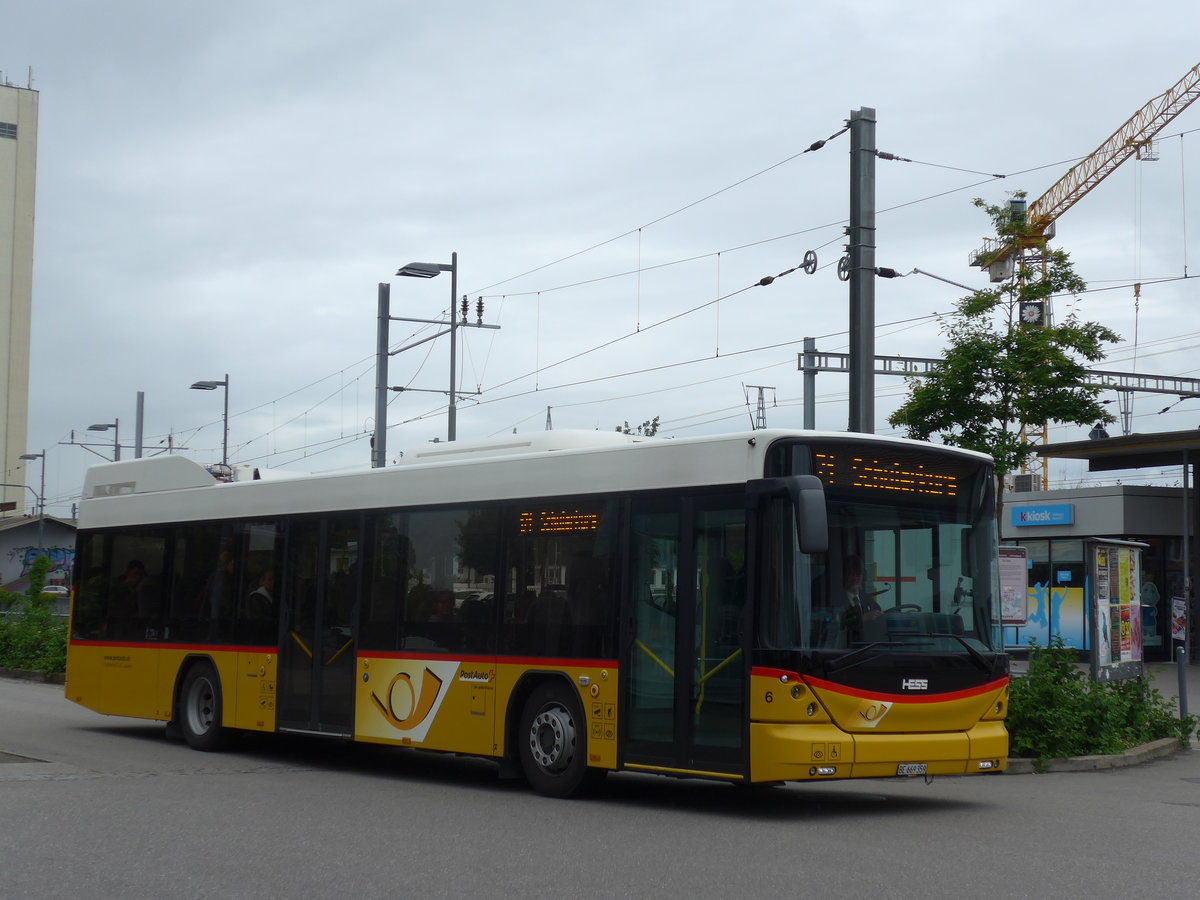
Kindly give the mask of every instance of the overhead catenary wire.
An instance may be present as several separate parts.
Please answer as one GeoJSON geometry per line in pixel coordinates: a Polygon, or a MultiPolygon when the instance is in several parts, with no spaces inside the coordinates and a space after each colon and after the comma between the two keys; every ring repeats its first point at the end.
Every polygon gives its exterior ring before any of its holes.
{"type": "Polygon", "coordinates": [[[472,294],[479,294],[583,255],[629,236],[634,233],[665,221],[782,166],[808,153],[822,149],[826,144],[849,130],[849,123],[832,134],[828,138],[816,141],[803,150],[737,181],[688,203],[672,211],[625,232],[519,274],[468,292],[472,294]]]}
{"type": "MultiPolygon", "coordinates": [[[[557,262],[566,260],[603,246],[641,229],[646,228],[670,218],[722,193],[733,189],[757,177],[781,166],[806,153],[810,152],[814,149],[819,149],[819,145],[823,145],[826,141],[820,141],[805,150],[790,156],[774,164],[740,180],[678,208],[664,215],[643,224],[622,234],[603,242],[596,244],[592,247],[567,256],[518,276],[496,283],[490,287],[498,286],[525,275],[548,268],[557,262]]],[[[804,234],[813,232],[823,228],[833,227],[842,224],[846,220],[841,220],[810,228],[804,229],[786,234],[755,241],[707,254],[703,254],[650,267],[643,267],[639,264],[637,268],[629,272],[618,273],[600,278],[577,282],[570,285],[562,285],[554,287],[544,288],[535,293],[565,290],[571,287],[594,283],[609,278],[615,278],[634,273],[639,273],[657,268],[661,268],[671,265],[677,265],[724,253],[729,253],[735,250],[750,248],[804,234]]],[[[362,379],[366,376],[366,372],[361,372],[355,377],[349,377],[348,373],[353,366],[369,360],[369,356],[349,367],[345,367],[332,375],[323,379],[319,379],[304,386],[258,406],[245,409],[230,415],[231,419],[257,411],[267,406],[299,394],[329,378],[345,374],[343,389],[352,388],[357,389],[362,379]]],[[[969,189],[978,185],[987,183],[997,178],[1006,177],[1002,175],[990,175],[986,180],[975,182],[949,190],[927,195],[889,207],[878,212],[886,212],[899,209],[916,204],[943,197],[949,194],[969,189]]],[[[985,174],[979,170],[956,166],[951,166],[938,163],[931,163],[920,160],[911,160],[914,165],[926,165],[956,171],[960,171],[975,174],[985,174]]],[[[1006,176],[1011,177],[1063,165],[1062,161],[1034,167],[1010,173],[1006,176]]],[[[624,337],[624,336],[602,343],[572,358],[609,347],[624,337]]],[[[197,427],[189,432],[186,428],[181,430],[180,434],[195,434],[205,428],[220,424],[220,420],[197,427]]],[[[317,408],[321,402],[325,402],[339,395],[336,391],[328,394],[314,405],[310,405],[306,411],[310,413],[317,408]]],[[[488,388],[489,393],[511,384],[518,379],[512,379],[488,388]]],[[[685,311],[662,320],[654,325],[664,324],[691,312],[685,311]]],[[[293,416],[278,425],[279,429],[284,428],[297,420],[305,414],[298,416],[293,416]]],[[[428,412],[407,421],[418,421],[423,417],[437,414],[437,408],[428,412]]],[[[1147,284],[1158,282],[1174,281],[1179,279],[1173,277],[1143,282],[1147,284]]],[[[823,247],[836,242],[840,237],[840,235],[821,245],[823,247]]],[[[541,390],[545,391],[558,389],[556,386],[541,386],[541,390]]],[[[482,387],[484,380],[481,374],[476,382],[482,387]]],[[[718,285],[717,296],[713,302],[720,302],[720,290],[718,285]]],[[[830,140],[844,132],[844,129],[830,136],[830,140]]],[[[688,365],[693,364],[691,360],[685,360],[679,365],[688,365]]],[[[498,402],[505,398],[498,398],[494,400],[489,399],[483,402],[498,402]]],[[[510,295],[499,295],[503,303],[510,295]]],[[[1185,270],[1182,278],[1188,278],[1185,258],[1185,270]]],[[[1106,290],[1104,288],[1089,289],[1089,292],[1106,290]]],[[[718,352],[715,359],[724,355],[719,349],[718,343],[718,352]]],[[[743,353],[754,352],[752,349],[745,351],[739,351],[739,355],[743,353]]],[[[1179,134],[1182,143],[1183,135],[1191,132],[1183,132],[1179,134]]],[[[928,316],[920,318],[927,320],[936,317],[928,316]]],[[[397,397],[393,397],[388,403],[394,403],[397,397]]],[[[260,439],[256,437],[246,444],[260,439]]],[[[571,384],[588,383],[586,382],[572,382],[571,384]]],[[[605,376],[605,379],[620,376],[605,376]]],[[[704,306],[693,308],[701,310],[704,306]]],[[[426,353],[426,361],[429,357],[429,353],[426,353]]],[[[494,343],[495,335],[491,335],[494,343]]],[[[902,161],[907,161],[903,158],[898,158],[902,161]]],[[[511,296],[521,296],[519,293],[511,296]]],[[[655,367],[656,371],[661,367],[655,367]]],[[[488,290],[488,287],[481,290],[488,290]]],[[[548,367],[539,367],[539,369],[548,367]]]]}
{"type": "MultiPolygon", "coordinates": [[[[719,195],[735,188],[745,183],[785,164],[805,154],[821,148],[829,141],[848,131],[848,126],[832,134],[828,139],[815,142],[803,151],[792,155],[776,163],[737,181],[723,188],[706,195],[694,201],[656,218],[635,229],[631,229],[609,240],[577,252],[545,265],[502,282],[496,282],[491,288],[523,276],[549,267],[563,261],[583,254],[612,242],[642,229],[657,224],[683,212],[719,195]]],[[[640,276],[641,272],[694,261],[718,255],[724,253],[730,253],[763,245],[769,243],[794,237],[804,234],[843,224],[845,220],[843,219],[785,234],[749,242],[708,253],[660,264],[650,267],[644,267],[640,265],[635,269],[629,272],[621,272],[586,280],[539,290],[526,293],[539,295],[546,292],[564,290],[613,278],[622,277],[636,273],[640,276]]],[[[327,376],[266,403],[231,414],[230,419],[250,413],[295,395],[337,374],[333,372],[333,375],[327,376]]],[[[889,209],[895,209],[943,196],[947,193],[964,190],[974,187],[976,183],[956,188],[948,192],[941,192],[901,204],[889,209]]],[[[820,245],[815,249],[822,249],[840,240],[840,234],[820,245]]],[[[200,426],[192,433],[197,433],[204,428],[222,423],[218,421],[200,426]]],[[[611,341],[584,352],[592,352],[612,344],[611,341]]],[[[522,296],[523,293],[500,295],[503,300],[511,296],[522,296]]],[[[356,364],[363,364],[372,358],[368,356],[359,360],[356,364]]],[[[294,421],[296,416],[279,426],[284,427],[294,421]]],[[[414,336],[425,329],[425,328],[414,330],[414,336]]],[[[391,397],[389,401],[389,405],[395,402],[396,397],[391,397]]],[[[355,383],[365,375],[360,375],[351,383],[355,383]]],[[[510,382],[503,382],[495,387],[502,387],[510,382]]],[[[314,407],[310,407],[306,412],[311,412],[314,407]]],[[[722,298],[718,297],[714,302],[718,302],[722,298]]],[[[429,356],[429,352],[426,353],[426,361],[429,356]]],[[[480,292],[489,289],[484,287],[480,292]]],[[[345,372],[344,368],[338,372],[345,372]]],[[[469,293],[478,293],[474,291],[469,293]]]]}

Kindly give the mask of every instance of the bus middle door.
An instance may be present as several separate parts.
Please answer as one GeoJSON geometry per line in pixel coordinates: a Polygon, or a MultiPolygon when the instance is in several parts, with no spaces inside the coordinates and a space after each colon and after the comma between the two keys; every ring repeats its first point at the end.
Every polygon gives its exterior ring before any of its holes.
{"type": "Polygon", "coordinates": [[[352,736],[354,719],[355,655],[353,626],[358,575],[359,517],[344,517],[325,520],[292,522],[288,537],[283,594],[283,632],[280,645],[279,730],[286,731],[352,736]]]}

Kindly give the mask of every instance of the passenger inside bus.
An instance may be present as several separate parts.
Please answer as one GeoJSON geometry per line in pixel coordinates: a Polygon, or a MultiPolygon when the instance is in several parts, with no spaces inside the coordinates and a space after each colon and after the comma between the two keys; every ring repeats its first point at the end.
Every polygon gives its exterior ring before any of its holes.
{"type": "Polygon", "coordinates": [[[109,601],[108,614],[109,618],[128,619],[145,616],[146,599],[143,595],[146,588],[146,567],[139,559],[131,559],[124,570],[114,581],[109,601]]]}
{"type": "Polygon", "coordinates": [[[270,567],[261,572],[257,579],[256,587],[248,594],[245,613],[250,619],[262,619],[273,620],[276,610],[273,596],[274,586],[274,571],[270,567]]]}
{"type": "Polygon", "coordinates": [[[457,621],[455,610],[455,598],[451,591],[443,589],[435,592],[432,611],[427,621],[433,623],[447,623],[457,621]]]}

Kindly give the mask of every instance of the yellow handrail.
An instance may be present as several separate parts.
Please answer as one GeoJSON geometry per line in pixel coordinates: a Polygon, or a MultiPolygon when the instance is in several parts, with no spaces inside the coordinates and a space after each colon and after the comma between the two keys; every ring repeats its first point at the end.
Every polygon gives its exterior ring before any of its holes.
{"type": "Polygon", "coordinates": [[[310,659],[311,659],[313,655],[311,650],[305,643],[302,638],[298,635],[296,631],[292,630],[290,634],[293,639],[301,648],[310,659]]]}
{"type": "Polygon", "coordinates": [[[698,679],[697,683],[702,684],[719,672],[742,653],[741,647],[739,648],[713,668],[705,673],[698,679]]]}
{"type": "Polygon", "coordinates": [[[641,641],[635,639],[635,645],[645,653],[672,678],[674,678],[674,671],[661,659],[655,654],[641,641]]]}
{"type": "Polygon", "coordinates": [[[353,644],[353,637],[340,647],[325,663],[326,667],[331,664],[348,648],[353,644]]]}

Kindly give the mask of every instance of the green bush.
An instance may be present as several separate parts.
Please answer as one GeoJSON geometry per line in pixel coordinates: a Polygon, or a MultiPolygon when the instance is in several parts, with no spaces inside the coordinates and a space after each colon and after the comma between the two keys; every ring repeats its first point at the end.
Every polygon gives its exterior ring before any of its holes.
{"type": "Polygon", "coordinates": [[[1200,722],[1200,717],[1189,715],[1181,719],[1173,713],[1173,705],[1154,688],[1147,676],[1120,681],[1093,683],[1076,662],[1074,651],[1065,647],[1060,636],[1055,636],[1045,648],[1031,641],[1027,675],[1012,680],[1007,720],[1011,756],[1039,759],[1117,753],[1134,746],[1170,736],[1188,742],[1200,722]]]}
{"type": "Polygon", "coordinates": [[[0,602],[5,614],[0,615],[0,668],[25,669],[51,674],[65,672],[66,657],[67,625],[63,618],[52,613],[50,600],[42,591],[49,562],[48,557],[38,556],[32,565],[28,591],[25,595],[6,593],[0,602]]]}

